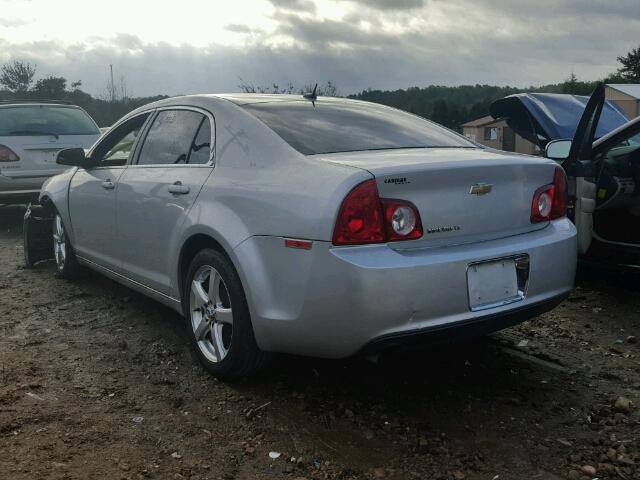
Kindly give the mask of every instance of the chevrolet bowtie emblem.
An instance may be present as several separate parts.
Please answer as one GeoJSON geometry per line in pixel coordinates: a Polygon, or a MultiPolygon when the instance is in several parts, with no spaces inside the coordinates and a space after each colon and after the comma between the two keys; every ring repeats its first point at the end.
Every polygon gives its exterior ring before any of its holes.
{"type": "Polygon", "coordinates": [[[476,184],[471,186],[469,192],[469,194],[479,195],[483,195],[487,194],[492,191],[493,185],[484,183],[478,183],[476,184]]]}
{"type": "Polygon", "coordinates": [[[471,185],[471,187],[468,192],[472,195],[485,195],[490,192],[493,187],[494,186],[488,183],[476,183],[475,185],[471,185]]]}

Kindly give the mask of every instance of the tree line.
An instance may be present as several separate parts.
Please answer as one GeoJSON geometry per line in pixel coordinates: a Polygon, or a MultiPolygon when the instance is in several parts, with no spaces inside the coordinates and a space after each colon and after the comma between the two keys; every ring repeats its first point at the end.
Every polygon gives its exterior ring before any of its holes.
{"type": "MultiPolygon", "coordinates": [[[[640,46],[617,58],[620,66],[617,71],[598,81],[579,80],[573,72],[563,83],[545,85],[540,87],[518,88],[506,86],[478,85],[413,87],[389,91],[369,89],[347,97],[384,104],[414,113],[459,131],[462,124],[488,114],[492,102],[505,96],[522,92],[538,92],[589,95],[598,82],[613,83],[640,83],[640,46]]],[[[127,95],[126,84],[122,76],[118,86],[108,82],[106,96],[95,97],[83,91],[81,80],[69,82],[66,78],[48,75],[35,81],[36,67],[28,62],[15,61],[0,66],[0,101],[23,99],[64,101],[81,106],[93,117],[100,126],[108,126],[130,111],[145,104],[168,97],[164,95],[144,97],[131,97],[127,95]]],[[[313,90],[313,85],[305,85],[300,88],[290,83],[283,86],[276,84],[262,86],[240,79],[239,90],[249,93],[303,94],[313,90]]],[[[318,87],[317,95],[338,96],[339,91],[335,83],[329,81],[318,87]]]]}
{"type": "Polygon", "coordinates": [[[5,64],[0,67],[0,102],[5,101],[26,100],[41,101],[46,100],[61,101],[80,106],[88,112],[100,126],[109,126],[129,112],[145,104],[168,97],[164,95],[160,95],[145,97],[131,97],[127,95],[126,84],[121,76],[119,84],[108,82],[103,96],[94,97],[81,89],[82,84],[81,80],[70,82],[64,77],[48,75],[35,81],[36,67],[30,63],[19,61],[5,64]]]}

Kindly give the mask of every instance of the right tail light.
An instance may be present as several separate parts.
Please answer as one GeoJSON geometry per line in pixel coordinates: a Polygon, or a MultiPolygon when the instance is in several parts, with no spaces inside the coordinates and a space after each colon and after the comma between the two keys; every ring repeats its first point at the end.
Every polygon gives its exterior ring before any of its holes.
{"type": "Polygon", "coordinates": [[[541,187],[534,193],[531,210],[531,223],[537,223],[557,219],[566,216],[567,212],[567,179],[564,170],[560,167],[556,167],[554,174],[554,179],[553,183],[541,187]]]}

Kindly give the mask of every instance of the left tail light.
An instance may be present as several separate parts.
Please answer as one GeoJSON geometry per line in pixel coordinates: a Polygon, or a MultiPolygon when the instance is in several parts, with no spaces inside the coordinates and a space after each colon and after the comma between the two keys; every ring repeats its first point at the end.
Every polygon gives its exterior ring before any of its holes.
{"type": "Polygon", "coordinates": [[[411,203],[403,200],[389,199],[380,199],[378,192],[376,182],[373,178],[364,182],[355,187],[343,200],[334,229],[333,240],[333,245],[358,245],[417,239],[422,237],[423,231],[419,213],[416,207],[411,203]]]}
{"type": "Polygon", "coordinates": [[[19,156],[12,150],[8,147],[4,145],[0,145],[0,162],[15,162],[20,160],[19,156]]]}
{"type": "Polygon", "coordinates": [[[531,210],[531,223],[537,223],[557,219],[566,216],[567,212],[567,179],[564,170],[557,166],[554,173],[554,179],[553,183],[541,187],[534,193],[531,210]]]}

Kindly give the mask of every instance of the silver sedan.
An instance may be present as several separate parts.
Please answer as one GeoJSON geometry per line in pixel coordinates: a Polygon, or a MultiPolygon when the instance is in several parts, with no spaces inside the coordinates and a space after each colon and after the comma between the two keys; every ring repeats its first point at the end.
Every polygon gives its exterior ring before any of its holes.
{"type": "Polygon", "coordinates": [[[87,154],[80,148],[61,151],[57,162],[74,167],[46,182],[39,198],[53,220],[53,241],[57,270],[62,277],[75,277],[80,266],[90,267],[183,313],[194,349],[205,367],[220,378],[239,377],[258,370],[273,351],[338,359],[403,343],[491,332],[535,316],[556,306],[572,288],[576,263],[576,229],[567,218],[567,186],[564,171],[550,160],[479,149],[465,138],[425,119],[381,105],[336,98],[307,98],[284,95],[198,95],[168,99],[139,108],[116,123],[87,154]]]}

